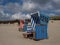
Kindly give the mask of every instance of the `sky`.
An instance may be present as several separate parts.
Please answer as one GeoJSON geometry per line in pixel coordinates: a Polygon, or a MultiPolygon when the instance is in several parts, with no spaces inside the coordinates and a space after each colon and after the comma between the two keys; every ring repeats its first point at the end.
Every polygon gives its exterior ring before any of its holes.
{"type": "Polygon", "coordinates": [[[0,0],[0,20],[8,20],[19,19],[23,18],[21,19],[26,18],[28,18],[30,16],[26,17],[26,15],[30,15],[28,14],[38,11],[41,13],[43,13],[49,16],[54,16],[59,15],[60,17],[60,0],[0,0]]]}

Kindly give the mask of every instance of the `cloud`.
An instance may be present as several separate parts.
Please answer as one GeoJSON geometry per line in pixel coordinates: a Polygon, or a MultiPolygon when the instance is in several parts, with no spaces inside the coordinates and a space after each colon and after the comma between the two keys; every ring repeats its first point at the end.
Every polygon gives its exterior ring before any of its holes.
{"type": "Polygon", "coordinates": [[[5,5],[5,9],[8,13],[9,10],[9,12],[15,14],[13,13],[17,13],[21,11],[22,6],[20,4],[16,3],[7,3],[9,4],[5,5]]]}
{"type": "Polygon", "coordinates": [[[49,0],[31,0],[32,2],[40,4],[42,6],[43,6],[49,2],[51,1],[49,0]]]}
{"type": "Polygon", "coordinates": [[[22,19],[22,20],[26,19],[30,19],[30,15],[28,14],[24,15],[26,14],[19,13],[15,13],[17,14],[12,15],[12,19],[22,19]]]}
{"type": "Polygon", "coordinates": [[[60,9],[59,9],[57,10],[56,11],[56,12],[60,12],[60,9]]]}
{"type": "MultiPolygon", "coordinates": [[[[48,10],[53,11],[57,9],[60,9],[60,0],[31,0],[32,2],[37,4],[41,7],[39,8],[43,10],[48,10]]],[[[37,6],[37,8],[38,8],[38,7],[37,6]]]]}
{"type": "Polygon", "coordinates": [[[39,7],[39,5],[35,3],[28,1],[23,1],[22,8],[22,12],[29,12],[27,13],[31,12],[29,13],[37,11],[39,7]],[[37,7],[38,7],[38,8],[37,9],[37,7]]]}
{"type": "Polygon", "coordinates": [[[51,16],[55,16],[57,15],[53,13],[51,13],[47,15],[51,16]]]}
{"type": "MultiPolygon", "coordinates": [[[[55,13],[60,13],[60,0],[21,0],[23,1],[21,5],[19,2],[13,2],[15,3],[11,2],[10,2],[4,5],[0,5],[0,16],[3,16],[5,18],[6,18],[5,16],[10,17],[9,16],[11,17],[10,18],[14,19],[12,18],[17,19],[18,19],[22,17],[23,19],[24,17],[27,18],[24,16],[29,14],[28,13],[39,11],[42,10],[47,12],[48,13],[48,11],[51,12],[56,12],[54,13],[49,14],[50,15],[57,15],[55,13]],[[26,12],[27,14],[25,14],[26,12]],[[4,16],[2,15],[6,15],[4,16]]],[[[1,0],[0,4],[1,3],[3,3],[3,0],[1,0]]]]}
{"type": "Polygon", "coordinates": [[[22,12],[30,12],[36,10],[51,10],[60,9],[60,2],[59,4],[60,0],[23,0],[23,2],[21,6],[19,3],[15,2],[16,3],[11,3],[11,2],[7,4],[4,6],[7,11],[8,13],[8,11],[14,13],[21,11],[22,12]]]}
{"type": "Polygon", "coordinates": [[[0,4],[4,3],[3,2],[3,0],[0,0],[0,4]]]}
{"type": "Polygon", "coordinates": [[[10,20],[11,17],[10,16],[8,13],[4,13],[4,11],[0,11],[0,20],[10,20]]]}
{"type": "Polygon", "coordinates": [[[53,11],[57,14],[55,15],[59,15],[60,17],[60,9],[57,9],[53,11]]]}
{"type": "Polygon", "coordinates": [[[4,10],[4,6],[2,5],[0,5],[0,11],[4,10]]]}
{"type": "Polygon", "coordinates": [[[28,2],[24,2],[22,7],[24,11],[25,10],[28,11],[29,9],[29,11],[35,8],[36,5],[33,3],[28,2]]]}
{"type": "Polygon", "coordinates": [[[20,12],[32,12],[37,10],[38,8],[37,9],[38,6],[39,5],[32,2],[24,2],[24,0],[22,5],[21,5],[18,3],[9,3],[4,6],[4,8],[5,12],[9,12],[13,14],[20,12]]]}
{"type": "Polygon", "coordinates": [[[0,11],[0,12],[4,17],[5,13],[2,11],[0,11]]]}
{"type": "Polygon", "coordinates": [[[3,17],[9,17],[9,14],[7,13],[2,12],[4,11],[0,11],[0,16],[3,17]]]}
{"type": "Polygon", "coordinates": [[[60,0],[52,0],[56,3],[60,3],[60,0]]]}
{"type": "Polygon", "coordinates": [[[17,13],[11,16],[13,17],[11,18],[16,19],[22,19],[26,16],[25,15],[21,13],[17,13]]]}
{"type": "Polygon", "coordinates": [[[34,3],[28,2],[24,2],[24,0],[22,5],[21,5],[18,3],[9,3],[4,6],[0,5],[0,9],[1,13],[0,11],[1,16],[0,14],[2,20],[4,17],[4,20],[9,17],[11,19],[23,19],[27,18],[29,16],[26,17],[24,13],[23,15],[22,12],[26,12],[24,11],[29,12],[31,12],[34,8],[35,10],[35,6],[36,7],[34,3]],[[12,13],[10,17],[8,16],[11,12],[12,13]]]}
{"type": "Polygon", "coordinates": [[[26,16],[26,19],[30,19],[31,17],[30,13],[29,15],[28,13],[26,16]]]}
{"type": "Polygon", "coordinates": [[[26,5],[24,2],[25,5],[24,4],[24,9],[29,10],[27,11],[31,11],[32,10],[32,11],[37,10],[47,10],[52,11],[56,12],[54,11],[60,9],[60,0],[24,0],[25,3],[26,1],[26,5]],[[26,6],[29,2],[29,4],[34,4],[34,6],[31,5],[32,9],[31,8],[28,8],[28,6],[26,6]],[[33,7],[34,7],[34,8],[33,9],[33,7]]]}

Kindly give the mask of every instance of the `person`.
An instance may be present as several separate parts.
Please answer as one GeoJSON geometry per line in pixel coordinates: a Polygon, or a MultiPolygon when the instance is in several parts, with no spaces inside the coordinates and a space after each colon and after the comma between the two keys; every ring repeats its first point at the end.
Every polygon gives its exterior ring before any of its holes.
{"type": "Polygon", "coordinates": [[[19,23],[18,21],[18,28],[20,32],[23,28],[24,26],[24,21],[22,20],[21,19],[19,23]]]}

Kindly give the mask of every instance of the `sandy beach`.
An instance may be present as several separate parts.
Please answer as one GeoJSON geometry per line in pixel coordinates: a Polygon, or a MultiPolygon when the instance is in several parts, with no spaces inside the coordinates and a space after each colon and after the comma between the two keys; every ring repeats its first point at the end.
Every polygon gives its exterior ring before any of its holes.
{"type": "Polygon", "coordinates": [[[18,27],[17,24],[0,24],[0,45],[60,45],[60,20],[56,20],[55,22],[53,19],[53,24],[50,20],[48,26],[48,37],[50,38],[38,41],[36,41],[29,39],[25,39],[22,34],[23,33],[18,31],[18,27]]]}

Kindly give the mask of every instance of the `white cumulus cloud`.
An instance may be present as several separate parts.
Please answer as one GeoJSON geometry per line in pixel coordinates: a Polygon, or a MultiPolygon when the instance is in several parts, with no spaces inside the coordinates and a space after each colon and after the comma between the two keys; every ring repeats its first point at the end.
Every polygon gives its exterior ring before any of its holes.
{"type": "Polygon", "coordinates": [[[26,2],[24,3],[23,4],[23,10],[30,10],[35,8],[35,4],[34,3],[26,2]]]}
{"type": "Polygon", "coordinates": [[[30,19],[30,15],[28,14],[24,15],[26,14],[19,13],[15,13],[17,14],[12,15],[12,19],[22,19],[22,20],[26,19],[30,19]]]}

